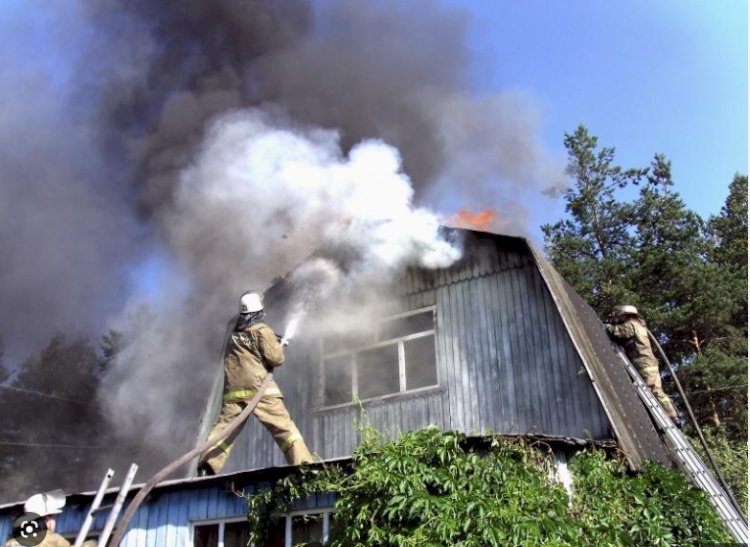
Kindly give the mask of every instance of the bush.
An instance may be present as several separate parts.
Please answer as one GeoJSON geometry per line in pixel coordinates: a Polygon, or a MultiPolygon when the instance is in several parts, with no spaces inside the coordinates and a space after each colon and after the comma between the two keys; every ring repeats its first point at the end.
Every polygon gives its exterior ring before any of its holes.
{"type": "Polygon", "coordinates": [[[692,545],[709,542],[725,542],[730,540],[702,491],[691,486],[680,472],[649,463],[639,475],[629,475],[625,461],[607,458],[601,450],[582,451],[571,460],[575,491],[572,501],[562,486],[549,479],[552,466],[550,449],[494,436],[487,444],[468,443],[464,435],[430,428],[406,434],[394,441],[385,441],[369,429],[362,444],[354,451],[351,469],[329,466],[324,468],[301,466],[300,471],[281,480],[274,486],[247,496],[253,543],[262,545],[274,520],[290,510],[294,502],[316,493],[334,492],[337,496],[334,511],[337,533],[329,543],[334,546],[452,546],[523,545],[692,545]]]}
{"type": "MultiPolygon", "coordinates": [[[[731,440],[722,428],[707,428],[702,431],[716,462],[719,467],[724,478],[742,509],[744,514],[747,514],[748,484],[748,445],[744,442],[739,442],[731,440]]],[[[691,436],[690,440],[699,454],[705,453],[701,444],[698,439],[691,436]]],[[[704,457],[704,461],[708,464],[708,458],[704,457]]]]}

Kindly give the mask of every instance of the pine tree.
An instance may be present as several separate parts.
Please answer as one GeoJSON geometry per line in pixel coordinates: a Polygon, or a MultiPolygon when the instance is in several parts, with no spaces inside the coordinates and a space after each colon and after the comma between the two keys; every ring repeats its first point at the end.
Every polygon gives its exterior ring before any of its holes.
{"type": "Polygon", "coordinates": [[[709,218],[707,232],[712,245],[708,254],[708,266],[714,274],[702,283],[708,287],[702,296],[705,308],[714,310],[711,315],[706,315],[709,328],[704,328],[699,336],[694,334],[696,353],[695,358],[680,371],[680,377],[687,386],[688,396],[696,410],[700,420],[722,428],[729,438],[743,443],[747,442],[747,380],[747,361],[748,343],[747,320],[748,304],[747,263],[748,197],[747,176],[737,174],[730,185],[729,194],[720,214],[709,218]]]}
{"type": "Polygon", "coordinates": [[[621,281],[626,275],[629,267],[628,250],[633,246],[633,237],[628,228],[632,220],[633,206],[616,201],[615,190],[638,183],[645,174],[645,169],[623,169],[614,163],[615,149],[610,147],[598,148],[598,138],[589,134],[584,125],[580,125],[573,134],[566,133],[564,142],[568,153],[568,165],[566,171],[574,180],[574,185],[562,193],[569,218],[541,227],[545,237],[545,251],[556,267],[571,285],[600,313],[605,313],[615,304],[632,299],[631,295],[621,281]]]}
{"type": "Polygon", "coordinates": [[[573,185],[561,195],[566,201],[567,219],[542,226],[548,256],[564,277],[599,313],[604,314],[615,304],[636,304],[676,367],[700,422],[722,427],[732,440],[747,439],[747,176],[736,175],[721,213],[706,222],[687,208],[675,189],[670,162],[661,154],[655,155],[649,168],[623,170],[614,163],[614,148],[598,148],[597,139],[580,125],[574,133],[564,135],[569,157],[567,173],[573,178],[573,185]],[[642,183],[638,197],[631,201],[620,200],[618,190],[642,183]]]}
{"type": "Polygon", "coordinates": [[[43,350],[22,362],[18,373],[2,394],[4,411],[0,415],[0,471],[0,496],[6,499],[21,499],[37,491],[58,488],[78,489],[95,486],[106,468],[108,447],[103,439],[106,434],[106,422],[99,404],[98,391],[103,369],[116,352],[117,335],[110,333],[102,339],[102,349],[109,357],[100,355],[96,348],[86,339],[71,339],[59,333],[54,336],[43,350]]]}
{"type": "Polygon", "coordinates": [[[627,284],[636,296],[637,303],[643,315],[648,318],[652,331],[658,334],[672,360],[680,362],[701,350],[706,338],[714,336],[717,326],[726,322],[722,306],[717,305],[723,293],[717,278],[720,272],[707,260],[711,242],[704,235],[705,224],[699,216],[688,209],[674,188],[671,172],[671,164],[662,154],[656,154],[653,160],[644,185],[634,206],[633,226],[635,241],[631,260],[632,268],[627,284]]]}
{"type": "Polygon", "coordinates": [[[710,258],[713,263],[722,268],[727,281],[730,285],[731,295],[729,304],[731,308],[731,321],[733,325],[741,330],[747,331],[748,303],[748,176],[736,174],[729,188],[729,194],[719,215],[710,217],[708,224],[708,232],[714,243],[710,258]]]}

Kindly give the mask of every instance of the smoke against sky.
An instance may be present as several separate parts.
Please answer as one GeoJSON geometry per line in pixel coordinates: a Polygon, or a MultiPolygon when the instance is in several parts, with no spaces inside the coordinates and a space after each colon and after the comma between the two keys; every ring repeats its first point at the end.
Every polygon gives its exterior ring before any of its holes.
{"type": "Polygon", "coordinates": [[[217,364],[226,322],[243,290],[265,290],[274,278],[289,271],[321,244],[333,242],[354,249],[358,259],[349,264],[348,279],[388,276],[410,262],[432,267],[447,265],[459,255],[455,243],[438,238],[440,219],[429,206],[450,215],[462,207],[494,206],[510,231],[525,231],[523,195],[536,196],[562,173],[536,140],[538,117],[530,101],[518,92],[478,95],[471,85],[470,66],[488,61],[472,57],[467,42],[469,21],[463,12],[431,0],[360,2],[334,0],[320,2],[243,0],[77,0],[63,6],[32,3],[23,25],[9,29],[10,57],[0,59],[9,70],[0,75],[1,121],[0,251],[7,266],[0,271],[0,330],[10,351],[20,356],[44,343],[55,330],[100,334],[107,325],[124,330],[128,342],[99,394],[116,428],[123,434],[188,444],[217,364]],[[133,268],[156,253],[168,274],[149,303],[150,314],[136,314],[142,304],[130,285],[133,268]],[[34,40],[51,42],[45,62],[27,63],[34,40]]]}
{"type": "Polygon", "coordinates": [[[85,114],[71,104],[72,95],[64,93],[38,66],[17,63],[16,59],[0,57],[0,203],[0,311],[0,331],[10,360],[23,358],[44,343],[58,330],[75,335],[101,331],[107,315],[116,312],[128,282],[122,267],[133,258],[140,232],[128,204],[128,193],[117,187],[118,173],[109,171],[98,150],[96,126],[86,123],[85,114]]]}
{"type": "MultiPolygon", "coordinates": [[[[460,9],[446,8],[434,1],[354,3],[334,0],[312,4],[300,1],[268,2],[254,0],[80,1],[65,5],[24,4],[19,23],[7,28],[5,41],[2,124],[4,182],[0,202],[4,208],[2,252],[11,268],[3,269],[1,329],[10,352],[21,356],[58,329],[94,330],[127,296],[128,275],[143,254],[156,248],[171,261],[175,218],[174,195],[181,174],[191,163],[212,119],[227,111],[260,105],[280,110],[292,121],[337,132],[344,153],[364,139],[379,139],[397,149],[420,203],[438,205],[449,214],[460,208],[498,200],[496,207],[515,231],[523,231],[523,208],[516,198],[521,187],[534,194],[550,181],[551,164],[535,140],[536,114],[517,93],[475,97],[468,71],[473,62],[467,46],[468,19],[460,9]],[[36,324],[42,305],[46,311],[43,329],[36,324]]],[[[217,247],[232,247],[219,218],[212,228],[217,247]]],[[[211,242],[206,238],[192,250],[197,258],[211,242]]]]}

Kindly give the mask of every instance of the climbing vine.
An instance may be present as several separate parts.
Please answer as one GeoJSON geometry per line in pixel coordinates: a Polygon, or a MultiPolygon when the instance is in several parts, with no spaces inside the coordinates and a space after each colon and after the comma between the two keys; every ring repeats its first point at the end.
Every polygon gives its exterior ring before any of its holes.
{"type": "Polygon", "coordinates": [[[384,440],[371,428],[363,428],[364,440],[354,452],[351,466],[305,466],[273,485],[246,495],[253,544],[263,545],[274,523],[294,507],[294,503],[315,494],[335,493],[334,529],[329,546],[402,546],[575,545],[692,545],[731,541],[702,491],[693,487],[681,473],[649,462],[639,474],[630,474],[623,459],[609,457],[600,449],[590,449],[574,455],[569,463],[575,481],[572,497],[550,476],[553,468],[549,447],[494,436],[485,444],[470,443],[463,434],[429,428],[405,434],[396,440],[384,440]]]}

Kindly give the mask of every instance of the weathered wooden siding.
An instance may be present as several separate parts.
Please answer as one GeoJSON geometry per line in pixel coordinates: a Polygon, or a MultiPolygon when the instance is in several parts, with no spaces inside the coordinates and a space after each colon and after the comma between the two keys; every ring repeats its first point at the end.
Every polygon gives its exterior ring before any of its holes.
{"type": "MultiPolygon", "coordinates": [[[[435,271],[415,270],[407,275],[399,290],[406,310],[435,305],[437,310],[436,347],[439,388],[363,403],[370,422],[383,432],[399,433],[431,425],[471,433],[534,434],[592,439],[612,439],[606,416],[526,243],[521,239],[474,235],[467,243],[465,258],[453,268],[435,271]]],[[[349,456],[358,442],[356,424],[360,409],[355,405],[321,410],[319,398],[319,350],[316,343],[299,339],[287,351],[287,364],[275,372],[289,411],[314,452],[324,459],[349,456]]],[[[259,422],[251,420],[239,438],[224,471],[229,472],[284,464],[283,456],[259,422]]]]}
{"type": "Polygon", "coordinates": [[[478,433],[490,430],[502,433],[539,434],[598,439],[609,437],[608,423],[586,374],[580,374],[582,366],[537,272],[530,260],[523,259],[521,263],[497,272],[437,288],[439,338],[445,360],[439,364],[445,375],[449,396],[449,428],[478,433]]]}

